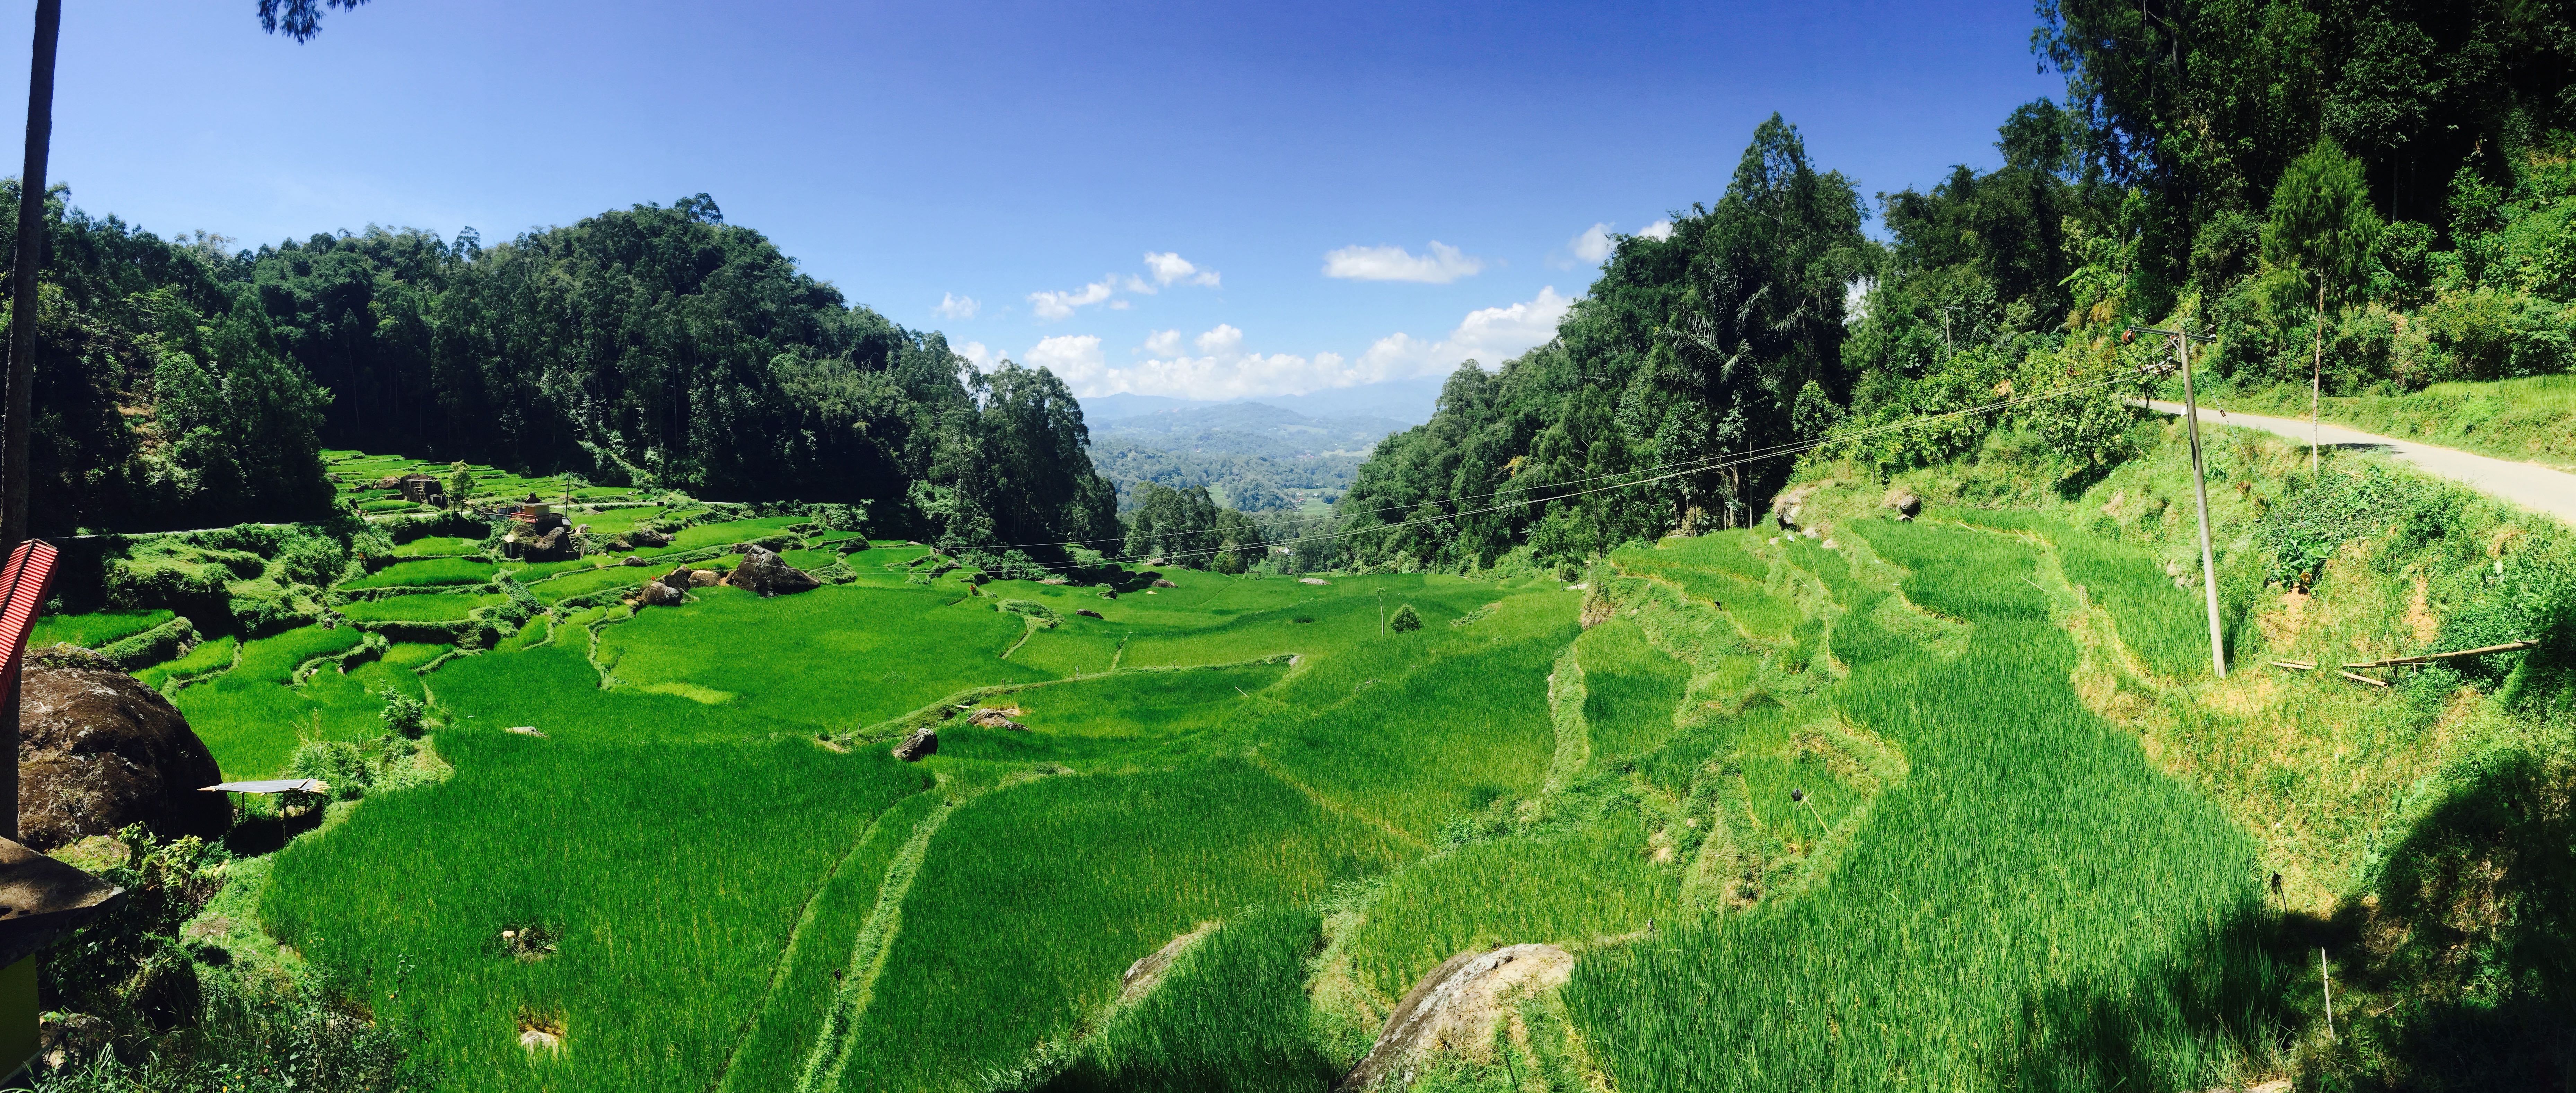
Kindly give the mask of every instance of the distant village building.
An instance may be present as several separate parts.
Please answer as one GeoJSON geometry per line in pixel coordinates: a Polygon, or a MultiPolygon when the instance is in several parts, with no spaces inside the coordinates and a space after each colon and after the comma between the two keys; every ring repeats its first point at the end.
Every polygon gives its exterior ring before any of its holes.
{"type": "Polygon", "coordinates": [[[531,493],[520,503],[510,507],[506,512],[514,527],[504,535],[503,544],[505,558],[534,562],[569,560],[579,557],[579,548],[567,518],[531,493]]]}

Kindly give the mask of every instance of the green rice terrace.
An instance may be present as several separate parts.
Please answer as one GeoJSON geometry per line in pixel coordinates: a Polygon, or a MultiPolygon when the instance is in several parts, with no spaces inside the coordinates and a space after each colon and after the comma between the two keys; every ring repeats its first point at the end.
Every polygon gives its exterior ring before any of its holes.
{"type": "MultiPolygon", "coordinates": [[[[1727,531],[1616,550],[1586,570],[1237,576],[1103,564],[1011,580],[917,544],[836,531],[814,517],[432,467],[474,498],[565,497],[595,552],[562,562],[509,561],[494,528],[378,489],[408,461],[332,452],[333,469],[368,528],[340,560],[311,531],[250,527],[130,539],[100,556],[95,610],[46,616],[34,640],[98,648],[172,699],[231,779],[323,777],[335,801],[315,811],[250,798],[220,895],[185,930],[207,975],[325,977],[405,1036],[427,1082],[454,1090],[1620,1089],[2202,1089],[2254,1082],[2328,1050],[2319,950],[2352,953],[2333,987],[2344,1036],[2383,1034],[2388,1058],[2415,1059],[2389,1013],[2431,1006],[2395,941],[2370,965],[2355,939],[2425,909],[2371,896],[2444,793],[2440,749],[2391,740],[2366,767],[2346,764],[2354,732],[2509,736],[2504,713],[2437,698],[2426,716],[2354,710],[2378,696],[2278,672],[2211,680],[2198,592],[2170,575],[2179,525],[2129,497],[2171,494],[2171,441],[2070,503],[2009,495],[1974,468],[1918,484],[1934,503],[1900,521],[1872,485],[1820,469],[1788,496],[1808,531],[1727,531]],[[1502,945],[1529,956],[1494,989],[1462,989],[1425,1025],[1415,987],[1502,945]],[[819,588],[775,597],[717,582],[759,548],[818,578],[819,588]],[[2244,740],[2296,705],[2336,746],[2244,740]],[[714,571],[667,594],[645,588],[681,566],[714,571]]],[[[2294,473],[2298,451],[2246,438],[2229,455],[2249,481],[2294,473]]],[[[2301,639],[2242,603],[2233,625],[2288,655],[2301,639]]],[[[2396,578],[2355,578],[2345,605],[2382,600],[2396,578]]],[[[2287,594],[2321,635],[2330,596],[2287,594]]]]}

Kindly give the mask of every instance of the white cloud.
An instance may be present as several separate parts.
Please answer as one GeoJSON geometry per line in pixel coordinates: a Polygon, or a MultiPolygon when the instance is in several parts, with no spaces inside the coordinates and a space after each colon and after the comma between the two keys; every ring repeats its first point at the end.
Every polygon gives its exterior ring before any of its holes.
{"type": "Polygon", "coordinates": [[[1198,355],[1182,353],[1183,337],[1178,329],[1152,332],[1141,347],[1150,358],[1134,365],[1111,367],[1103,363],[1096,336],[1065,336],[1045,339],[1025,357],[1029,364],[1048,367],[1083,397],[1125,392],[1217,399],[1294,393],[1446,373],[1471,358],[1491,367],[1549,340],[1574,299],[1557,294],[1551,285],[1529,301],[1471,311],[1445,337],[1431,341],[1400,332],[1377,340],[1355,360],[1330,351],[1309,356],[1246,351],[1247,332],[1224,322],[1188,340],[1198,355]]]}
{"type": "Polygon", "coordinates": [[[1568,248],[1575,257],[1586,263],[1598,264],[1606,260],[1615,249],[1615,242],[1611,235],[1611,223],[1598,222],[1569,241],[1568,248]]]}
{"type": "Polygon", "coordinates": [[[1200,269],[1174,252],[1146,252],[1144,259],[1158,284],[1167,286],[1176,283],[1185,283],[1216,288],[1221,281],[1217,271],[1200,269]]]}
{"type": "Polygon", "coordinates": [[[1401,332],[1378,340],[1360,357],[1363,368],[1385,379],[1444,373],[1471,358],[1490,369],[1554,338],[1556,327],[1574,302],[1548,286],[1530,301],[1472,311],[1443,340],[1429,341],[1401,332]]]}
{"type": "Polygon", "coordinates": [[[1649,225],[1635,234],[1640,237],[1661,241],[1668,240],[1672,237],[1674,229],[1672,223],[1669,219],[1662,219],[1649,225]]]}
{"type": "Polygon", "coordinates": [[[1105,371],[1100,337],[1093,335],[1062,335],[1043,339],[1027,353],[1026,362],[1029,366],[1046,368],[1070,384],[1079,385],[1105,371]]]}
{"type": "Polygon", "coordinates": [[[1071,317],[1078,308],[1101,303],[1110,299],[1114,290],[1113,277],[1089,284],[1077,292],[1042,291],[1030,293],[1028,297],[1037,316],[1042,319],[1052,320],[1071,317]]]}
{"type": "Polygon", "coordinates": [[[979,302],[972,298],[944,293],[942,300],[934,309],[935,313],[944,318],[955,320],[974,318],[980,308],[979,302]]]}
{"type": "Polygon", "coordinates": [[[965,358],[979,371],[988,371],[999,364],[1000,355],[994,352],[981,342],[969,341],[951,346],[952,351],[965,358]]]}
{"type": "MultiPolygon", "coordinates": [[[[1106,303],[1109,310],[1128,310],[1130,301],[1112,298],[1122,292],[1133,295],[1156,295],[1161,287],[1179,283],[1213,287],[1219,284],[1219,275],[1214,271],[1201,269],[1172,252],[1161,253],[1147,252],[1143,257],[1154,280],[1150,282],[1135,274],[1107,273],[1101,280],[1087,284],[1077,292],[1040,291],[1028,294],[1034,314],[1042,320],[1058,320],[1071,317],[1079,308],[1106,303]]],[[[962,303],[971,311],[976,305],[971,299],[962,303]]]]}
{"type": "Polygon", "coordinates": [[[1433,240],[1429,245],[1429,255],[1417,256],[1398,246],[1346,247],[1330,252],[1325,257],[1324,274],[1329,277],[1358,280],[1403,281],[1444,284],[1480,272],[1485,266],[1484,260],[1463,255],[1457,248],[1433,240]]]}
{"type": "Polygon", "coordinates": [[[1243,340],[1243,331],[1228,324],[1221,323],[1216,327],[1201,334],[1194,341],[1195,346],[1203,353],[1218,355],[1230,355],[1236,353],[1243,340]]]}

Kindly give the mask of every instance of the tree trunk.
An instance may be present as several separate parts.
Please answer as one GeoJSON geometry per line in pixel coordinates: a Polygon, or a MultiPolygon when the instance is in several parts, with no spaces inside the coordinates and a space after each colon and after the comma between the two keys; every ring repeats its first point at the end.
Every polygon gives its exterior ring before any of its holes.
{"type": "MultiPolygon", "coordinates": [[[[33,35],[27,129],[13,279],[13,313],[4,411],[0,411],[0,559],[12,552],[30,535],[29,494],[33,367],[45,231],[43,220],[55,60],[61,0],[37,0],[33,35]]],[[[15,841],[19,834],[19,796],[20,680],[0,681],[7,697],[0,701],[0,835],[15,841]]]]}

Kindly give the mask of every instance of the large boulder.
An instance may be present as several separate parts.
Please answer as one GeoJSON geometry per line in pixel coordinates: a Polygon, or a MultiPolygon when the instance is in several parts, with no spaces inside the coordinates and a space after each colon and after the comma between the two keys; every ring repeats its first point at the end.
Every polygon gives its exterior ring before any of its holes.
{"type": "Polygon", "coordinates": [[[639,528],[631,531],[626,536],[634,547],[651,548],[667,547],[673,539],[669,534],[648,528],[639,528]]]}
{"type": "Polygon", "coordinates": [[[741,562],[725,580],[725,584],[755,592],[764,597],[809,590],[820,586],[821,581],[785,563],[777,553],[765,547],[754,545],[744,550],[741,562]]]}
{"type": "Polygon", "coordinates": [[[642,589],[638,601],[639,606],[677,606],[685,600],[685,594],[679,589],[657,580],[645,584],[642,589]]]}
{"type": "Polygon", "coordinates": [[[208,748],[168,699],[146,687],[104,657],[84,649],[60,645],[29,652],[22,674],[23,697],[20,748],[20,841],[43,851],[140,822],[165,839],[182,835],[219,838],[230,824],[230,805],[224,795],[199,792],[224,780],[208,748]]]}
{"type": "Polygon", "coordinates": [[[935,753],[938,746],[937,732],[932,728],[925,726],[910,734],[892,749],[893,757],[906,762],[917,762],[935,753]]]}
{"type": "Polygon", "coordinates": [[[1370,1053],[1336,1086],[1336,1093],[1356,1093],[1417,1067],[1434,1051],[1446,1048],[1488,1063],[1496,1027],[1519,1001],[1533,994],[1556,989],[1568,981],[1573,960],[1565,950],[1545,944],[1519,944],[1484,952],[1468,951],[1456,955],[1423,978],[1395,1007],[1370,1053]]]}

